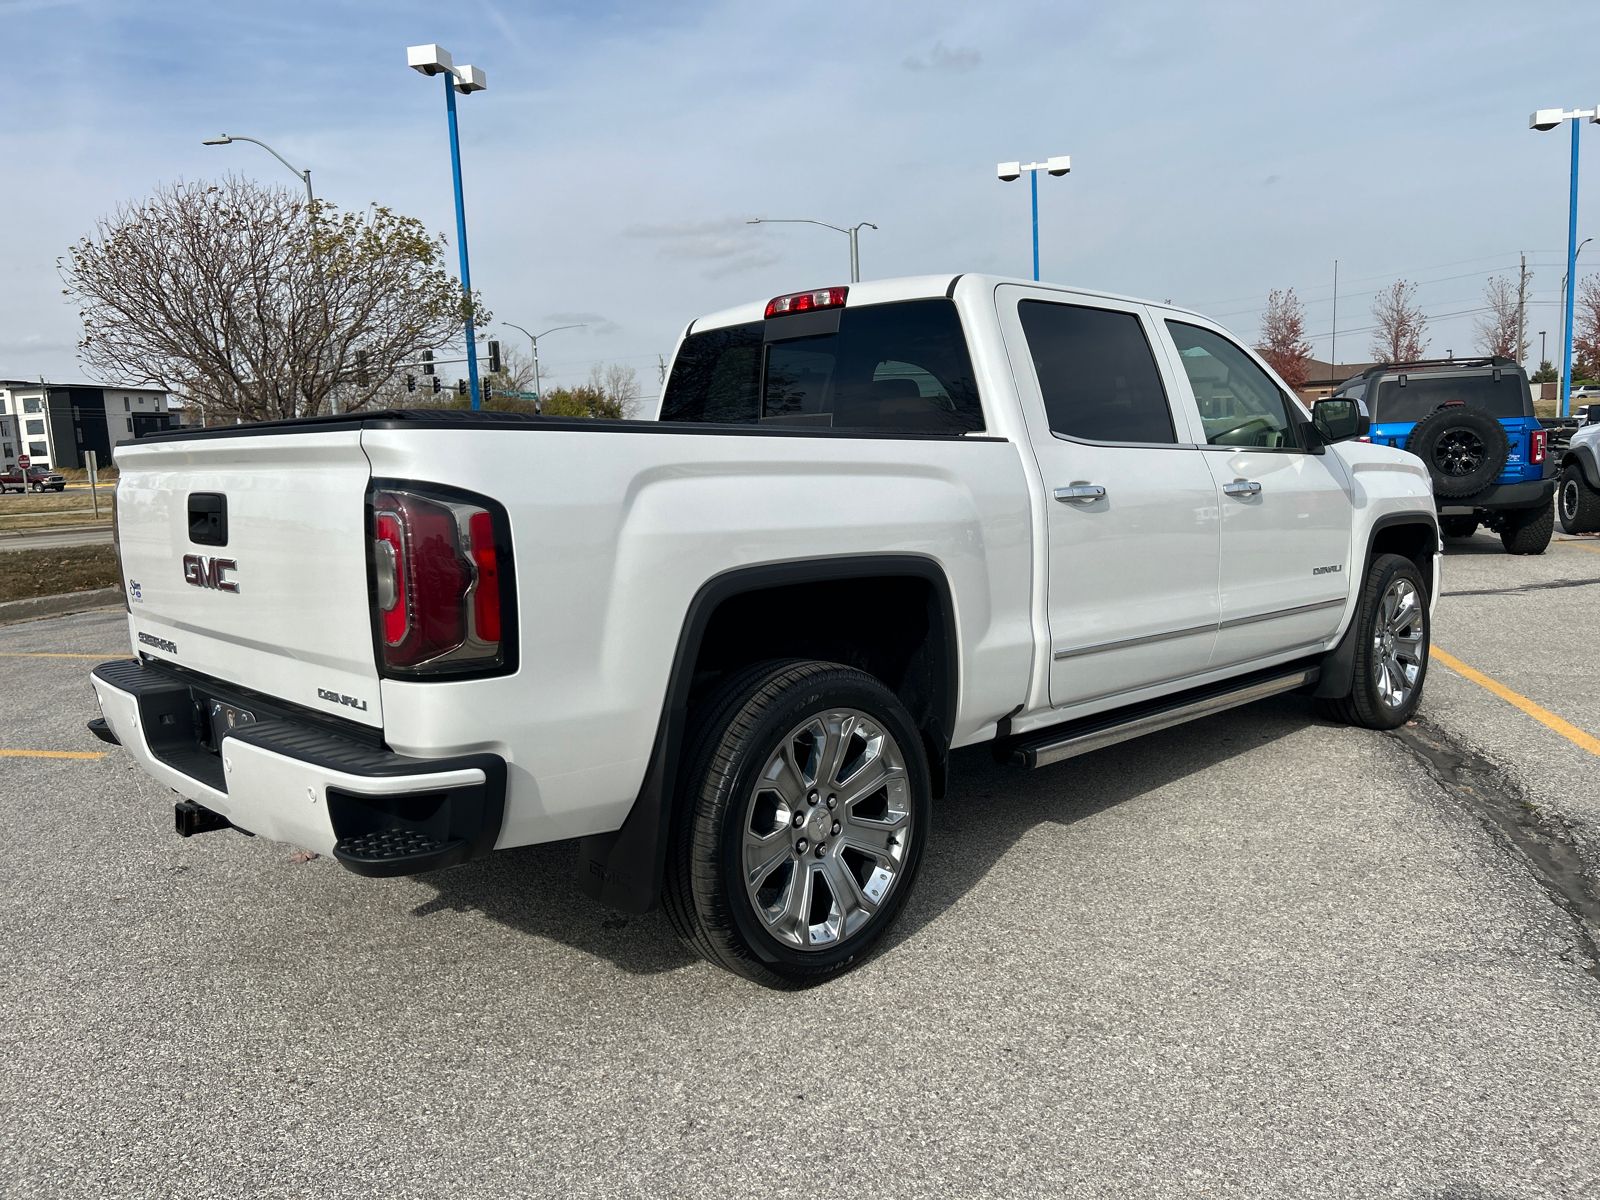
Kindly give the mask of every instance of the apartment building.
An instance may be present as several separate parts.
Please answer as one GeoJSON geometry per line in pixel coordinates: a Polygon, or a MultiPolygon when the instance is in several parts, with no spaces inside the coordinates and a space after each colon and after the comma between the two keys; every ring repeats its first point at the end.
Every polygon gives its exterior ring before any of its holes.
{"type": "Polygon", "coordinates": [[[169,407],[168,394],[162,390],[82,384],[67,384],[0,379],[0,457],[9,470],[20,455],[28,455],[32,464],[61,468],[84,467],[86,452],[93,450],[102,464],[110,464],[115,445],[172,428],[178,417],[169,407]]]}

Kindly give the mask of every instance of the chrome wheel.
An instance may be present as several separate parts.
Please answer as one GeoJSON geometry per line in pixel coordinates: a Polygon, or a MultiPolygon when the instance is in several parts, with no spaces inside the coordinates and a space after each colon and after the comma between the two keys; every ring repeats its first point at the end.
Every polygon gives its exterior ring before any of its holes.
{"type": "Polygon", "coordinates": [[[768,934],[790,947],[806,950],[834,947],[863,928],[884,906],[900,882],[911,836],[917,836],[905,759],[900,746],[878,721],[860,710],[841,708],[812,715],[789,731],[769,757],[746,803],[742,826],[742,872],[748,899],[768,934]]]}
{"type": "Polygon", "coordinates": [[[1423,666],[1424,619],[1420,596],[1409,579],[1395,577],[1386,588],[1378,605],[1374,623],[1372,667],[1375,689],[1381,702],[1390,709],[1399,709],[1408,702],[1416,688],[1423,666]]]}

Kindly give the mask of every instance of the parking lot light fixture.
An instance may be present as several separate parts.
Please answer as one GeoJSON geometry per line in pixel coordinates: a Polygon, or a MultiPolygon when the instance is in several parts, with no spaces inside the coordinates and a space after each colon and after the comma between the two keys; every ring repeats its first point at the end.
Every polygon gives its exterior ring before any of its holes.
{"type": "Polygon", "coordinates": [[[470,65],[454,66],[452,54],[435,44],[407,47],[408,66],[422,74],[444,76],[462,291],[467,308],[464,324],[472,410],[480,410],[482,400],[479,380],[474,323],[470,307],[472,298],[464,206],[456,106],[456,92],[466,95],[487,89],[486,76],[482,70],[470,65]]]}
{"type": "Polygon", "coordinates": [[[296,168],[274,149],[260,140],[248,137],[223,133],[216,138],[203,140],[202,144],[207,146],[222,145],[229,145],[235,142],[247,142],[258,145],[271,154],[301,180],[305,186],[308,204],[314,203],[311,179],[311,173],[309,168],[303,170],[296,168]]]}
{"type": "Polygon", "coordinates": [[[1033,280],[1038,282],[1040,274],[1039,235],[1037,175],[1041,169],[1053,176],[1061,176],[1070,172],[1070,156],[1052,156],[1043,162],[1025,163],[1018,161],[1004,162],[997,165],[997,174],[999,179],[1006,182],[1016,181],[1023,173],[1029,173],[1032,209],[1033,280]]]}
{"type": "Polygon", "coordinates": [[[860,228],[866,227],[877,230],[878,226],[870,222],[863,221],[852,227],[840,227],[818,220],[806,218],[757,218],[746,221],[750,224],[771,223],[811,223],[846,234],[849,238],[850,254],[850,282],[855,283],[860,281],[858,238],[860,228]]]}
{"type": "Polygon", "coordinates": [[[1547,109],[1535,111],[1529,118],[1529,127],[1539,131],[1548,131],[1556,128],[1564,121],[1571,121],[1571,154],[1569,200],[1569,224],[1567,285],[1564,301],[1564,342],[1560,416],[1569,416],[1573,349],[1575,271],[1578,246],[1576,237],[1579,159],[1579,125],[1585,118],[1591,123],[1600,123],[1600,105],[1588,110],[1547,109]]]}

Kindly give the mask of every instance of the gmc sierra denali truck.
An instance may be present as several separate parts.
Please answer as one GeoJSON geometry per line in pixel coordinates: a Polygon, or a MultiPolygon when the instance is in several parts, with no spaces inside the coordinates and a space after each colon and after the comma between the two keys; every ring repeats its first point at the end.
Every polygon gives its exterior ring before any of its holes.
{"type": "Polygon", "coordinates": [[[1440,538],[1427,468],[1404,450],[1361,442],[1369,423],[1358,399],[1323,400],[1310,415],[1258,357],[1217,324],[1189,311],[1080,290],[969,274],[869,282],[778,297],[695,320],[684,333],[651,421],[597,421],[449,411],[383,411],[159,435],[118,447],[117,536],[133,655],[95,668],[100,733],[176,792],[179,833],[233,828],[329,854],[355,873],[382,877],[444,868],[515,846],[578,838],[577,881],[596,900],[631,913],[663,905],[680,937],[711,961],[770,986],[803,986],[849,967],[883,936],[913,888],[951,749],[985,743],[1003,760],[1033,769],[1280,692],[1310,692],[1335,719],[1386,729],[1411,715],[1424,687],[1440,538]]]}

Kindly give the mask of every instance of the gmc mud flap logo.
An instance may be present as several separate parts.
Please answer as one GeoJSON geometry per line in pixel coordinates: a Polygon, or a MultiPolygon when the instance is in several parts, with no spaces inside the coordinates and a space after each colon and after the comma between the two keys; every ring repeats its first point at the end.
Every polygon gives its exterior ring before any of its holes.
{"type": "Polygon", "coordinates": [[[1342,571],[1342,563],[1337,565],[1323,566],[1313,568],[1312,572],[1313,576],[1323,575],[1331,573],[1338,573],[1342,571]]]}
{"type": "Polygon", "coordinates": [[[191,554],[183,556],[184,578],[189,585],[232,593],[239,593],[239,583],[225,579],[226,573],[237,569],[236,560],[211,558],[191,554]]]}
{"type": "Polygon", "coordinates": [[[326,689],[316,688],[318,698],[330,702],[348,706],[357,711],[368,711],[367,701],[326,689]]]}

